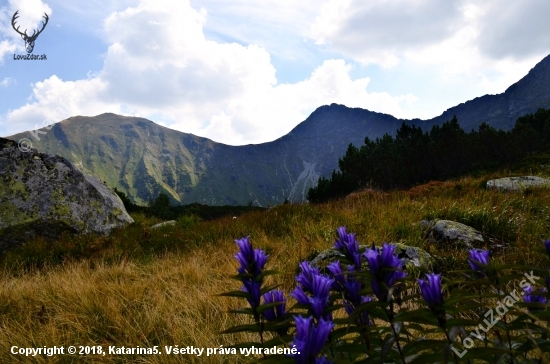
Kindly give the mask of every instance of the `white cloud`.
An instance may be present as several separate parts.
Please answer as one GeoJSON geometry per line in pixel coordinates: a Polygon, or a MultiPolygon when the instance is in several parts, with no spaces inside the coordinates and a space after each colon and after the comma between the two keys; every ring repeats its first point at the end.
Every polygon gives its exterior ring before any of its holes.
{"type": "Polygon", "coordinates": [[[548,19],[550,12],[550,2],[543,0],[524,0],[520,2],[501,0],[484,1],[482,16],[480,18],[480,29],[478,38],[476,42],[483,53],[492,58],[499,59],[506,57],[511,57],[522,60],[530,57],[548,54],[550,50],[550,23],[548,19]]]}
{"type": "Polygon", "coordinates": [[[437,0],[373,0],[368,2],[355,0],[328,0],[321,8],[320,14],[312,25],[310,35],[318,44],[326,43],[335,49],[344,53],[363,63],[377,63],[385,67],[396,66],[404,52],[438,42],[448,37],[459,27],[461,17],[460,6],[463,0],[450,0],[442,2],[437,0]]]}
{"type": "Polygon", "coordinates": [[[43,119],[59,120],[76,115],[96,115],[107,111],[135,115],[160,117],[169,127],[207,137],[230,144],[258,143],[268,141],[284,134],[308,116],[311,111],[324,104],[341,103],[351,107],[362,107],[399,116],[401,103],[415,101],[412,95],[393,97],[386,93],[367,93],[368,78],[352,79],[350,75],[351,66],[342,60],[326,60],[314,70],[309,78],[297,83],[278,84],[269,53],[264,48],[253,44],[245,46],[235,43],[224,43],[206,39],[202,29],[208,17],[204,9],[192,9],[187,1],[162,1],[142,0],[138,5],[112,14],[105,19],[103,31],[110,44],[102,70],[77,81],[62,81],[56,75],[34,85],[32,102],[9,113],[5,119],[11,125],[19,125],[20,131],[33,128],[30,123],[43,119]]]}
{"type": "Polygon", "coordinates": [[[13,111],[9,112],[4,122],[7,128],[7,135],[26,130],[33,130],[44,125],[48,125],[72,116],[79,115],[96,115],[98,109],[102,112],[120,112],[121,108],[118,104],[111,103],[100,100],[97,96],[105,87],[105,83],[98,78],[89,80],[69,81],[63,81],[54,75],[44,81],[33,84],[33,102],[25,105],[13,111]],[[19,125],[23,126],[22,130],[19,125]],[[18,129],[14,129],[17,125],[18,129]]]}
{"type": "MultiPolygon", "coordinates": [[[[326,0],[308,34],[318,44],[324,44],[327,49],[339,52],[362,64],[376,64],[386,68],[401,68],[407,72],[414,69],[429,74],[438,79],[438,84],[449,90],[455,88],[475,90],[475,94],[500,93],[527,73],[530,68],[550,52],[550,23],[546,18],[550,11],[550,2],[542,0],[529,0],[518,2],[503,0],[489,0],[482,3],[470,0],[452,0],[443,2],[436,0],[373,0],[368,2],[356,0],[326,0]]],[[[411,85],[411,88],[422,88],[422,85],[411,85]]]]}
{"type": "Polygon", "coordinates": [[[0,87],[4,87],[6,88],[10,86],[11,85],[16,84],[16,80],[15,79],[10,77],[7,77],[0,81],[0,87]]]}
{"type": "Polygon", "coordinates": [[[210,0],[191,0],[192,6],[197,7],[202,6],[208,9],[208,19],[204,26],[208,34],[218,40],[230,39],[242,44],[255,44],[267,50],[271,55],[288,60],[303,60],[304,54],[308,52],[306,41],[308,30],[324,0],[265,0],[261,1],[253,0],[234,0],[230,1],[210,0]]]}

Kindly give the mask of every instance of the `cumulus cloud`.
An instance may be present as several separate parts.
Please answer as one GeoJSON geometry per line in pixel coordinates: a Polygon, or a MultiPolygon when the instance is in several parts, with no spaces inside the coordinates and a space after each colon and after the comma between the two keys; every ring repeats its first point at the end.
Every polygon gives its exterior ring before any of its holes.
{"type": "Polygon", "coordinates": [[[64,81],[55,76],[34,84],[32,102],[9,113],[6,118],[10,125],[22,125],[31,130],[30,120],[60,119],[76,115],[97,115],[106,111],[161,119],[167,126],[230,144],[240,144],[264,142],[286,133],[317,107],[334,102],[400,115],[400,103],[415,101],[412,95],[393,97],[386,93],[367,93],[368,78],[351,79],[351,65],[341,60],[327,60],[316,68],[309,77],[301,82],[278,84],[269,53],[262,47],[253,44],[245,45],[208,40],[202,31],[207,18],[206,10],[192,8],[188,1],[165,1],[142,0],[138,5],[109,15],[103,23],[103,32],[110,45],[106,54],[103,69],[85,79],[76,81],[64,81]]]}
{"type": "Polygon", "coordinates": [[[333,47],[348,54],[354,58],[364,63],[378,63],[384,66],[392,66],[398,63],[399,57],[403,52],[440,41],[450,36],[460,25],[461,13],[460,9],[462,0],[450,0],[442,2],[437,0],[396,0],[353,1],[329,0],[323,6],[315,22],[311,27],[311,35],[318,44],[328,43],[333,47]]]}
{"type": "Polygon", "coordinates": [[[519,60],[546,55],[550,49],[550,24],[547,20],[550,9],[550,2],[542,0],[529,0],[518,2],[512,2],[505,0],[489,0],[481,3],[469,0],[451,0],[443,2],[435,0],[375,0],[367,2],[356,0],[328,0],[322,7],[318,16],[310,28],[309,36],[319,44],[326,44],[362,63],[375,63],[387,67],[396,66],[400,61],[414,58],[420,62],[421,57],[414,56],[434,47],[440,49],[439,54],[434,54],[429,58],[421,58],[425,64],[446,63],[458,53],[466,51],[477,58],[482,57],[492,60],[501,60],[507,57],[512,57],[519,60]]]}
{"type": "Polygon", "coordinates": [[[550,2],[542,0],[529,0],[518,2],[503,0],[490,0],[483,2],[468,0],[452,0],[443,2],[435,0],[374,0],[366,2],[357,0],[327,0],[309,29],[309,37],[329,50],[339,52],[362,64],[375,64],[387,69],[400,67],[407,72],[414,70],[436,76],[440,85],[446,85],[447,89],[454,87],[475,89],[475,94],[499,93],[526,74],[530,68],[550,52],[550,23],[546,18],[550,11],[550,2]]]}
{"type": "Polygon", "coordinates": [[[480,24],[481,24],[477,43],[483,53],[495,59],[506,57],[512,57],[516,59],[524,59],[532,55],[548,54],[550,50],[550,23],[547,18],[550,13],[550,2],[543,0],[526,0],[519,2],[500,0],[493,0],[484,3],[480,24]]]}

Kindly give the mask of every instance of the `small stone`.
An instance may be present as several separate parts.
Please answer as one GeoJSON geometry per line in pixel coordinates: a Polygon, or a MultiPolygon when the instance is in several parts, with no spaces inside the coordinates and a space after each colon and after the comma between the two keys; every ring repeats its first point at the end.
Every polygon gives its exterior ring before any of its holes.
{"type": "Polygon", "coordinates": [[[151,229],[154,229],[167,226],[172,226],[176,224],[176,221],[174,220],[169,220],[171,221],[167,221],[160,223],[156,224],[152,226],[151,225],[151,229]]]}

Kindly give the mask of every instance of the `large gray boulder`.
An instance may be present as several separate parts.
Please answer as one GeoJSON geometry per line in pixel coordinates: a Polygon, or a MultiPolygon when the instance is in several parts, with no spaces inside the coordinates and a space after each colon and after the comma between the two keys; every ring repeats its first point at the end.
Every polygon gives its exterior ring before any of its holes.
{"type": "Polygon", "coordinates": [[[497,179],[489,180],[486,185],[487,189],[497,189],[507,191],[521,191],[530,188],[546,187],[550,187],[550,180],[548,179],[535,176],[520,176],[518,177],[509,177],[497,179]]]}
{"type": "Polygon", "coordinates": [[[436,220],[424,220],[420,222],[425,238],[430,242],[438,244],[453,244],[458,247],[470,249],[474,248],[474,246],[485,243],[481,233],[475,229],[471,227],[461,223],[449,220],[436,220]]]}
{"type": "Polygon", "coordinates": [[[76,233],[91,233],[108,234],[113,228],[120,227],[133,222],[132,218],[128,215],[120,198],[96,178],[82,173],[63,157],[40,153],[33,149],[23,152],[14,141],[0,138],[0,252],[20,243],[35,235],[40,235],[50,238],[55,238],[65,231],[76,233]]]}

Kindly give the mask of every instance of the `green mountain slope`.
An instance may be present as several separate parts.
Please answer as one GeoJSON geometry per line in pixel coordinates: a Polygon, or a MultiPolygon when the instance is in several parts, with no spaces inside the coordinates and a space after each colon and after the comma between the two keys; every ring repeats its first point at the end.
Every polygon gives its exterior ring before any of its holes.
{"type": "Polygon", "coordinates": [[[76,116],[57,123],[51,130],[25,132],[7,137],[16,140],[27,137],[39,151],[62,155],[87,173],[96,175],[110,186],[126,193],[131,200],[142,204],[164,192],[175,202],[186,204],[194,202],[211,205],[245,205],[251,202],[255,205],[279,204],[287,198],[291,201],[304,201],[309,188],[315,186],[320,176],[329,177],[338,166],[338,159],[344,155],[350,143],[360,148],[367,136],[372,140],[387,134],[394,135],[403,122],[416,125],[427,131],[434,125],[441,125],[456,115],[461,126],[468,131],[484,122],[494,127],[509,130],[518,117],[535,111],[539,108],[550,108],[550,56],[547,56],[522,79],[499,95],[487,95],[459,105],[430,120],[399,120],[393,116],[335,104],[320,107],[288,134],[272,142],[255,145],[231,146],[160,126],[147,119],[106,114],[90,117],[76,116]]]}

